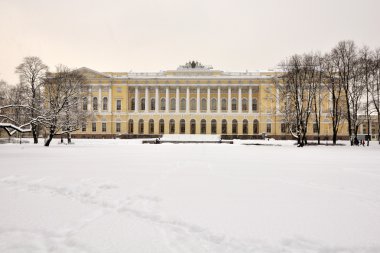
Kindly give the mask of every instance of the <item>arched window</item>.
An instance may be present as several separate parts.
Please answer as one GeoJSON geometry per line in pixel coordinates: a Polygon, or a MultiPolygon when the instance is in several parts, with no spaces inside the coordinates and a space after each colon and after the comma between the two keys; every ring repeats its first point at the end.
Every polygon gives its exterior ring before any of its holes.
{"type": "Polygon", "coordinates": [[[153,111],[154,111],[156,106],[155,105],[155,101],[156,103],[155,98],[151,98],[150,103],[150,110],[153,111]]]}
{"type": "Polygon", "coordinates": [[[173,97],[170,101],[170,109],[171,111],[175,111],[176,109],[176,99],[174,98],[173,97]]]}
{"type": "Polygon", "coordinates": [[[212,98],[211,101],[211,111],[215,112],[217,109],[217,99],[216,98],[212,98]]]}
{"type": "Polygon", "coordinates": [[[105,97],[103,99],[103,105],[102,110],[104,111],[108,110],[108,99],[109,98],[105,97]]]}
{"type": "Polygon", "coordinates": [[[185,134],[185,121],[186,120],[182,119],[180,121],[180,132],[181,134],[185,134]]]}
{"type": "Polygon", "coordinates": [[[140,119],[139,122],[139,134],[144,134],[144,123],[143,119],[140,119]]]}
{"type": "Polygon", "coordinates": [[[255,98],[253,99],[252,100],[252,111],[255,112],[259,109],[258,108],[257,99],[255,98]]]}
{"type": "Polygon", "coordinates": [[[165,128],[164,123],[164,119],[160,119],[159,124],[159,130],[160,134],[164,134],[165,128]]]}
{"type": "Polygon", "coordinates": [[[134,127],[133,122],[133,120],[131,119],[129,119],[128,124],[128,132],[129,134],[133,134],[134,127]]]}
{"type": "Polygon", "coordinates": [[[142,98],[140,101],[140,110],[143,111],[145,110],[145,98],[142,98]]]}
{"type": "Polygon", "coordinates": [[[201,121],[201,134],[206,134],[206,121],[207,120],[203,119],[201,121]]]}
{"type": "Polygon", "coordinates": [[[259,122],[256,118],[253,122],[253,132],[254,134],[258,134],[259,132],[259,122]]]}
{"type": "Polygon", "coordinates": [[[180,110],[182,111],[186,111],[186,99],[184,98],[182,98],[180,102],[180,110]]]}
{"type": "Polygon", "coordinates": [[[222,122],[222,134],[227,134],[227,120],[223,119],[222,122]]]}
{"type": "Polygon", "coordinates": [[[160,109],[161,111],[165,111],[166,109],[166,99],[165,98],[161,98],[160,102],[161,104],[160,105],[160,109]]]}
{"type": "Polygon", "coordinates": [[[190,110],[192,111],[196,111],[197,107],[196,109],[196,100],[194,97],[192,100],[191,98],[190,105],[190,110]]]}
{"type": "Polygon", "coordinates": [[[243,122],[243,128],[242,131],[243,129],[243,134],[248,134],[248,120],[244,119],[243,122]]]}
{"type": "Polygon", "coordinates": [[[224,97],[222,100],[221,106],[221,110],[225,112],[226,110],[227,112],[227,101],[224,97]]]}
{"type": "Polygon", "coordinates": [[[243,98],[242,101],[242,110],[243,112],[247,112],[248,110],[248,103],[247,99],[243,98]]]}
{"type": "Polygon", "coordinates": [[[135,111],[135,98],[132,98],[130,104],[130,111],[135,111]]]}
{"type": "Polygon", "coordinates": [[[214,118],[211,122],[211,134],[216,134],[217,132],[217,122],[214,118]]]}
{"type": "Polygon", "coordinates": [[[83,98],[83,102],[82,109],[85,111],[87,111],[88,107],[87,101],[87,97],[85,97],[83,98]]]}
{"type": "Polygon", "coordinates": [[[149,134],[153,134],[154,132],[154,121],[155,120],[151,119],[149,121],[149,134]]]}
{"type": "Polygon", "coordinates": [[[98,109],[98,99],[99,98],[95,97],[93,99],[93,111],[97,111],[98,109]]]}
{"type": "Polygon", "coordinates": [[[190,132],[191,134],[195,134],[196,132],[196,122],[193,118],[190,122],[190,132]]]}
{"type": "Polygon", "coordinates": [[[207,111],[207,99],[205,98],[204,97],[201,101],[201,111],[203,112],[207,111]]]}
{"type": "Polygon", "coordinates": [[[174,134],[175,132],[175,123],[174,119],[171,119],[169,122],[169,132],[170,134],[174,134]]]}
{"type": "Polygon", "coordinates": [[[234,112],[238,111],[237,110],[237,102],[236,98],[233,98],[231,101],[231,106],[232,106],[231,110],[234,112]]]}
{"type": "Polygon", "coordinates": [[[237,134],[238,124],[237,120],[235,118],[232,122],[232,134],[237,134]]]}

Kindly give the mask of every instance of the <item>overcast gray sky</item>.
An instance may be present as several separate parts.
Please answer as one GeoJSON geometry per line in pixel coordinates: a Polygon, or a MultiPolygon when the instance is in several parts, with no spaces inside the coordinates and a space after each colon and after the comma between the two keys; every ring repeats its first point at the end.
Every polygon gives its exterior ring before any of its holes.
{"type": "Polygon", "coordinates": [[[380,0],[221,0],[113,0],[0,0],[0,78],[10,83],[16,83],[19,79],[13,71],[25,56],[38,56],[52,69],[60,63],[73,67],[85,66],[100,71],[156,71],[174,69],[179,65],[193,59],[222,70],[231,71],[240,71],[273,68],[283,59],[292,54],[319,50],[323,52],[331,49],[339,40],[348,39],[355,40],[359,46],[367,45],[372,48],[380,47],[380,0]]]}

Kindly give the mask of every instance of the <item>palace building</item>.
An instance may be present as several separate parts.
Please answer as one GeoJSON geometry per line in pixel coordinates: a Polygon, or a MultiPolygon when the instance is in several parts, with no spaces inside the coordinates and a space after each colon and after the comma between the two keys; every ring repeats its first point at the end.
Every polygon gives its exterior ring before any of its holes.
{"type": "MultiPolygon", "coordinates": [[[[195,62],[190,62],[173,70],[154,73],[114,72],[99,72],[86,68],[79,69],[86,77],[88,81],[88,97],[84,98],[83,109],[93,111],[93,117],[73,136],[85,138],[112,138],[117,137],[128,138],[157,137],[164,134],[217,134],[225,138],[260,138],[264,135],[280,139],[291,138],[278,110],[280,102],[275,99],[276,89],[273,78],[281,73],[274,71],[242,72],[226,72],[195,62]]],[[[330,121],[327,117],[328,107],[322,123],[321,137],[331,137],[330,121]]],[[[316,135],[312,120],[309,130],[310,139],[316,135]]],[[[339,136],[347,137],[346,131],[343,127],[339,136]]]]}

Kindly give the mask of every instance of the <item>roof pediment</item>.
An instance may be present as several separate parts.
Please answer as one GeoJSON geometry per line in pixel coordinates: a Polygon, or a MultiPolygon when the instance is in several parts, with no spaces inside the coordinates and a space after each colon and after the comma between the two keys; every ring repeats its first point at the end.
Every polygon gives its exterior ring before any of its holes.
{"type": "Polygon", "coordinates": [[[87,78],[91,79],[92,78],[110,78],[110,76],[105,74],[91,69],[86,67],[82,67],[77,70],[87,78]]]}

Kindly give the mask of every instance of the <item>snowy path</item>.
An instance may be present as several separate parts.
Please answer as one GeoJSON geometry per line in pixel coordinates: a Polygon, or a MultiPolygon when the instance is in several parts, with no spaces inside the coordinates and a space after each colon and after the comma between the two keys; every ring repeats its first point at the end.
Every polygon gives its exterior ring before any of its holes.
{"type": "Polygon", "coordinates": [[[91,144],[78,140],[77,144],[70,146],[56,145],[50,148],[30,145],[0,145],[0,252],[242,252],[380,252],[380,148],[376,146],[368,148],[346,147],[309,147],[301,150],[292,146],[272,147],[232,145],[140,145],[128,144],[122,141],[105,141],[91,144]]]}

